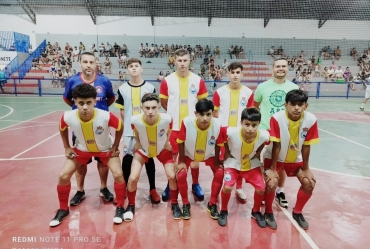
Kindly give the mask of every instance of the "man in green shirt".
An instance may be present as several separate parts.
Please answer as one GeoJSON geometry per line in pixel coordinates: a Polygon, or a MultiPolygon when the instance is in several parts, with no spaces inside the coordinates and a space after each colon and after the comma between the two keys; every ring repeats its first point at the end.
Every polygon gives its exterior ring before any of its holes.
{"type": "MultiPolygon", "coordinates": [[[[286,79],[289,68],[287,60],[281,58],[275,60],[273,64],[273,78],[262,83],[258,85],[254,95],[254,105],[259,108],[262,116],[260,126],[259,124],[260,129],[264,129],[268,130],[270,127],[270,119],[273,114],[277,112],[285,109],[284,102],[285,104],[285,97],[288,92],[294,89],[298,89],[297,85],[286,79]]],[[[284,189],[286,174],[284,170],[279,170],[279,180],[275,198],[281,207],[286,208],[288,207],[288,203],[285,198],[284,189]]]]}

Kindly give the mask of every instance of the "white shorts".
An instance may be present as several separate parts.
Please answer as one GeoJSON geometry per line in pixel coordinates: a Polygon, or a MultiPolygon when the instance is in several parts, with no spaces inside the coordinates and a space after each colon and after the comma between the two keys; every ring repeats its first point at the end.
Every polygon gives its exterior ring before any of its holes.
{"type": "Polygon", "coordinates": [[[126,157],[124,156],[129,155],[134,156],[134,146],[136,142],[136,141],[135,137],[131,136],[124,136],[123,139],[123,157],[126,157]]]}
{"type": "Polygon", "coordinates": [[[370,98],[370,85],[367,85],[367,87],[365,93],[365,98],[370,98]]]}

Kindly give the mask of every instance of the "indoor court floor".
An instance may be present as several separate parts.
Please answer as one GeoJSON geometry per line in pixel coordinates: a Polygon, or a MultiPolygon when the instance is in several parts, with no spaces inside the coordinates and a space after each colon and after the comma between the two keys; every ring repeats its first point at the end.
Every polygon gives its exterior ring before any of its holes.
{"type": "MultiPolygon", "coordinates": [[[[308,231],[301,230],[291,216],[299,184],[297,179],[289,178],[286,183],[285,191],[290,207],[284,211],[274,203],[274,212],[279,228],[275,231],[268,228],[260,229],[250,215],[253,202],[253,188],[247,184],[242,184],[248,198],[246,205],[237,202],[234,196],[230,199],[228,223],[227,227],[220,227],[216,221],[211,219],[206,209],[207,202],[210,196],[211,170],[201,164],[200,183],[205,193],[205,200],[199,203],[190,197],[192,216],[190,220],[173,220],[169,203],[151,204],[148,197],[149,193],[145,168],[139,181],[135,219],[131,222],[114,225],[112,220],[115,212],[115,206],[110,203],[105,203],[99,196],[100,183],[95,162],[89,165],[85,183],[86,198],[78,207],[71,207],[69,216],[58,227],[50,228],[49,223],[59,206],[56,189],[58,175],[64,161],[64,151],[59,134],[58,123],[64,111],[69,109],[60,96],[54,97],[0,96],[0,186],[1,192],[0,205],[1,209],[0,222],[0,248],[61,248],[65,249],[98,248],[185,248],[189,249],[202,248],[233,248],[282,248],[286,249],[327,248],[343,249],[358,248],[369,248],[370,240],[370,217],[369,213],[370,199],[370,103],[365,108],[365,113],[359,110],[361,99],[327,98],[318,99],[310,98],[308,110],[316,114],[319,121],[320,143],[312,146],[310,164],[317,180],[313,196],[306,205],[303,213],[310,226],[308,231]]],[[[161,164],[157,161],[156,184],[159,194],[165,188],[167,180],[161,164]]],[[[74,195],[77,187],[73,176],[70,198],[74,195]]],[[[113,179],[110,174],[107,187],[113,192],[113,179]]],[[[118,115],[118,109],[112,107],[111,111],[118,115]]],[[[190,172],[187,181],[191,182],[190,172]]]]}

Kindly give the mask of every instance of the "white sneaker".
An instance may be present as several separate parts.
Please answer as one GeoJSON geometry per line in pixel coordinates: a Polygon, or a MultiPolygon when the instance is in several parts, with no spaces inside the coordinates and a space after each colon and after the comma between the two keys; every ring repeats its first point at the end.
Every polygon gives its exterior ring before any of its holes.
{"type": "Polygon", "coordinates": [[[235,192],[238,198],[245,201],[247,198],[243,190],[244,189],[236,189],[236,191],[235,192]]]}

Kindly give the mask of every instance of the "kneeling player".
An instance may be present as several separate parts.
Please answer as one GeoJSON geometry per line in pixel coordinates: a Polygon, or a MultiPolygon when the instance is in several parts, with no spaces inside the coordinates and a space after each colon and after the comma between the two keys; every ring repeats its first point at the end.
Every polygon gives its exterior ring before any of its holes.
{"type": "Polygon", "coordinates": [[[219,226],[226,226],[228,213],[228,204],[231,194],[231,192],[239,176],[243,178],[255,188],[253,211],[251,212],[252,218],[256,219],[258,225],[263,228],[267,226],[264,218],[260,211],[261,204],[264,198],[265,189],[265,185],[260,167],[262,166],[260,159],[260,154],[264,146],[264,143],[269,141],[269,133],[265,130],[260,130],[258,129],[261,118],[261,114],[257,108],[249,108],[243,110],[241,116],[241,127],[228,127],[225,132],[224,139],[228,143],[225,143],[225,152],[226,150],[224,165],[225,171],[224,182],[224,186],[221,193],[222,206],[218,220],[219,226]]]}
{"type": "Polygon", "coordinates": [[[88,161],[94,156],[100,158],[105,165],[109,167],[114,178],[114,185],[117,201],[116,215],[113,220],[116,223],[122,223],[124,211],[123,207],[125,183],[123,177],[119,155],[118,147],[122,134],[122,122],[115,116],[108,112],[95,108],[97,92],[94,87],[88,84],[81,84],[74,88],[72,95],[77,109],[65,112],[60,122],[60,132],[63,142],[67,159],[59,176],[57,189],[60,207],[52,221],[50,222],[50,226],[58,226],[69,214],[68,199],[71,188],[70,180],[74,172],[80,167],[86,167],[88,161]],[[77,139],[74,148],[70,147],[68,136],[68,126],[73,131],[77,139]],[[116,129],[115,140],[110,136],[110,127],[116,129]]]}
{"type": "Polygon", "coordinates": [[[174,161],[172,156],[171,147],[168,141],[170,132],[172,127],[172,119],[170,115],[163,113],[158,113],[160,109],[159,98],[155,93],[147,93],[142,97],[141,106],[143,113],[131,117],[131,125],[134,132],[137,143],[140,144],[141,148],[135,152],[131,167],[131,172],[127,186],[128,205],[123,219],[128,222],[132,220],[135,212],[135,202],[137,185],[143,165],[149,160],[147,159],[156,157],[164,166],[167,177],[168,177],[171,194],[171,199],[173,215],[177,217],[181,213],[177,201],[178,193],[174,168],[174,161]]]}
{"type": "Polygon", "coordinates": [[[203,162],[211,168],[214,175],[211,190],[211,197],[207,209],[210,213],[213,219],[218,219],[217,199],[222,186],[222,181],[224,172],[218,161],[215,163],[215,148],[217,156],[220,151],[219,145],[223,146],[223,140],[221,134],[221,125],[217,118],[212,118],[214,109],[212,101],[204,99],[198,101],[195,107],[195,117],[189,116],[183,120],[178,136],[177,140],[179,151],[179,159],[176,168],[178,183],[178,187],[183,203],[182,218],[186,220],[190,218],[190,205],[188,197],[187,171],[190,165],[192,167],[199,167],[199,163],[191,165],[192,162],[203,162]]]}
{"type": "Polygon", "coordinates": [[[301,90],[293,90],[287,93],[285,101],[285,110],[275,113],[270,120],[270,140],[272,143],[266,147],[266,152],[264,156],[265,177],[267,188],[265,200],[266,204],[265,213],[269,213],[269,218],[275,222],[272,210],[272,206],[277,182],[277,173],[280,169],[284,168],[288,176],[296,176],[300,182],[301,186],[297,195],[297,201],[293,211],[293,217],[303,229],[308,229],[308,224],[302,214],[302,210],[304,206],[311,197],[316,181],[309,167],[310,145],[319,142],[317,122],[314,115],[306,111],[308,97],[307,93],[301,90]]]}

